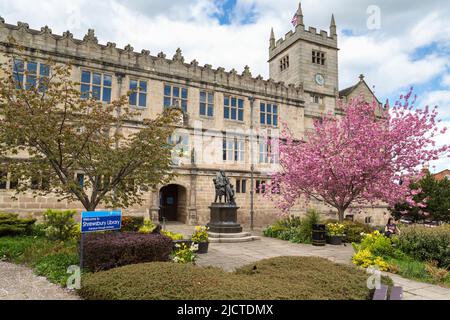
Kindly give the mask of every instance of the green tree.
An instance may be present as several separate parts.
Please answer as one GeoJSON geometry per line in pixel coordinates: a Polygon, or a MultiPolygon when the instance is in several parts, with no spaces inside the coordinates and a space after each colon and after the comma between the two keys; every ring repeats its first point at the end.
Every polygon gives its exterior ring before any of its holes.
{"type": "Polygon", "coordinates": [[[23,67],[29,60],[10,38],[14,52],[8,57],[10,61],[1,64],[0,89],[0,166],[6,166],[12,180],[19,179],[17,193],[31,190],[36,195],[54,194],[61,200],[80,201],[86,210],[94,210],[100,204],[110,207],[126,207],[143,202],[143,192],[159,184],[166,183],[173,178],[171,159],[173,145],[168,142],[180,115],[178,108],[170,108],[154,119],[139,121],[138,114],[128,107],[128,94],[108,103],[101,102],[95,99],[93,93],[83,97],[79,91],[80,83],[74,82],[71,77],[72,69],[70,65],[62,65],[49,60],[45,64],[49,69],[49,74],[40,77],[23,67]]]}
{"type": "Polygon", "coordinates": [[[412,199],[417,203],[424,202],[426,206],[412,206],[406,203],[401,203],[397,204],[392,208],[390,208],[391,213],[397,218],[404,216],[411,218],[414,222],[426,219],[430,219],[438,221],[450,222],[450,181],[446,178],[442,180],[437,180],[428,172],[421,180],[411,183],[409,187],[413,190],[416,190],[417,194],[412,199]]]}

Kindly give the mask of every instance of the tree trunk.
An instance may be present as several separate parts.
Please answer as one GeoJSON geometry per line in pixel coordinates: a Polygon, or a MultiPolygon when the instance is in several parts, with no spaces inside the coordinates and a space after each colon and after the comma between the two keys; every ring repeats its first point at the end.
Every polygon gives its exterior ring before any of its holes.
{"type": "Polygon", "coordinates": [[[345,209],[341,208],[338,208],[338,216],[339,222],[343,222],[344,221],[345,209]]]}

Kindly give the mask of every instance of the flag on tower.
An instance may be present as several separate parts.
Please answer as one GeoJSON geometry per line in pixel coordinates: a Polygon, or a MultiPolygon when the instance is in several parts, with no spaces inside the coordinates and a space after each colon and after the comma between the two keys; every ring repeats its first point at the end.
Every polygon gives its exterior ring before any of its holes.
{"type": "Polygon", "coordinates": [[[293,26],[296,27],[298,23],[298,15],[299,14],[295,13],[293,18],[291,22],[292,22],[293,26]]]}

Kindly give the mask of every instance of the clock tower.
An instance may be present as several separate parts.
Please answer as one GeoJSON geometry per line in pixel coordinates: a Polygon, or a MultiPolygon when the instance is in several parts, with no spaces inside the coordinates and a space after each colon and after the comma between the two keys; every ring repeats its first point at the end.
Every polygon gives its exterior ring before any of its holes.
{"type": "Polygon", "coordinates": [[[339,91],[338,86],[338,52],[336,27],[334,15],[332,15],[329,31],[319,30],[313,27],[306,28],[304,24],[303,15],[301,4],[300,3],[293,22],[296,24],[295,31],[290,31],[286,33],[284,38],[276,40],[273,28],[270,35],[269,58],[270,78],[276,81],[281,81],[287,84],[302,85],[305,93],[305,114],[316,115],[325,112],[334,112],[339,91]]]}

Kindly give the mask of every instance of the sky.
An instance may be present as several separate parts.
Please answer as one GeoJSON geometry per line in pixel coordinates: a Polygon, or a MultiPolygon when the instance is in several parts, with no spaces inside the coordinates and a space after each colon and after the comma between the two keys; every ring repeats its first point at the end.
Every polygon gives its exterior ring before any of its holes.
{"type": "MultiPolygon", "coordinates": [[[[178,47],[182,49],[185,60],[189,62],[195,59],[202,65],[211,64],[214,68],[223,67],[227,70],[234,68],[241,73],[247,64],[253,75],[268,78],[268,53],[270,29],[274,28],[276,39],[280,38],[293,28],[291,21],[299,3],[295,0],[101,0],[39,0],[39,6],[29,0],[0,0],[0,15],[9,23],[26,22],[35,30],[48,25],[56,35],[70,29],[76,38],[83,38],[88,29],[94,29],[100,43],[115,42],[119,48],[131,44],[135,51],[149,50],[153,56],[162,51],[172,58],[178,47]]],[[[341,89],[355,84],[360,74],[364,74],[366,82],[372,87],[381,101],[394,100],[412,86],[418,97],[418,106],[439,106],[440,127],[450,126],[450,0],[303,0],[302,5],[305,25],[328,31],[332,12],[334,13],[338,30],[339,60],[339,85],[341,89]]],[[[430,171],[437,172],[450,167],[450,158],[444,158],[431,164],[430,171]]],[[[438,144],[450,143],[450,131],[436,138],[438,144]]]]}

